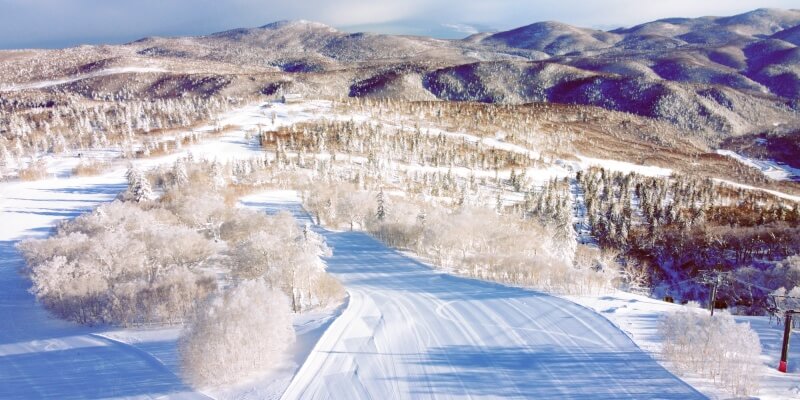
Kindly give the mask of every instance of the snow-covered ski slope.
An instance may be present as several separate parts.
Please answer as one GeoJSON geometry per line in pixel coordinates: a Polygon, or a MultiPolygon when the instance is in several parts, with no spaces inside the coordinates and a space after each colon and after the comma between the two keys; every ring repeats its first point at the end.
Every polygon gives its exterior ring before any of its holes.
{"type": "MultiPolygon", "coordinates": [[[[283,399],[508,398],[591,398],[595,399],[650,398],[692,399],[705,397],[667,371],[640,349],[622,332],[603,317],[577,304],[540,293],[440,273],[393,250],[363,233],[322,231],[335,254],[328,261],[328,270],[343,282],[350,296],[349,306],[324,334],[284,394],[283,399]]],[[[271,200],[250,196],[245,204],[274,210],[288,206],[286,202],[270,205],[271,200]]],[[[299,207],[288,205],[297,215],[299,207]]]]}
{"type": "MultiPolygon", "coordinates": [[[[697,398],[702,396],[659,366],[603,317],[571,302],[528,291],[441,274],[394,251],[363,234],[347,232],[324,232],[336,254],[329,260],[330,270],[345,283],[351,297],[347,310],[325,332],[283,397],[355,399],[363,397],[406,398],[503,397],[614,398],[697,398]]],[[[52,318],[27,291],[29,284],[18,272],[23,263],[14,246],[21,238],[46,235],[58,220],[72,217],[112,198],[124,188],[124,162],[105,175],[65,179],[67,169],[77,161],[58,159],[50,163],[57,178],[38,182],[0,182],[0,399],[58,398],[63,399],[113,398],[206,398],[182,383],[178,375],[175,347],[176,328],[165,332],[82,327],[52,318]]],[[[276,126],[319,117],[334,118],[326,101],[300,104],[244,107],[221,117],[222,121],[242,128],[184,149],[199,158],[226,160],[263,154],[260,149],[245,138],[244,130],[271,126],[271,114],[276,113],[276,126]]],[[[211,391],[210,395],[219,398],[276,398],[295,371],[282,371],[286,383],[252,382],[242,387],[211,391]]],[[[300,216],[304,215],[296,197],[277,193],[246,198],[243,204],[271,211],[287,209],[300,216]]],[[[180,154],[136,161],[142,168],[173,162],[180,154]]],[[[322,329],[301,340],[311,347],[322,329]]]]}
{"type": "Polygon", "coordinates": [[[86,79],[120,74],[133,73],[156,73],[167,72],[167,70],[157,67],[114,67],[63,78],[25,83],[0,85],[0,92],[7,92],[34,89],[39,89],[66,84],[86,79]]]}

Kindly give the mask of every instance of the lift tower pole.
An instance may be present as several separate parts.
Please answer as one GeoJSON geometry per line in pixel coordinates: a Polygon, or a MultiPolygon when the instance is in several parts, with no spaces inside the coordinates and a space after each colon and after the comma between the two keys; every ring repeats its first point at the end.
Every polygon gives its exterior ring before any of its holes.
{"type": "Polygon", "coordinates": [[[785,311],[784,334],[782,346],[781,356],[778,369],[781,372],[786,373],[788,368],[788,355],[789,345],[792,327],[792,317],[795,311],[785,311]]]}

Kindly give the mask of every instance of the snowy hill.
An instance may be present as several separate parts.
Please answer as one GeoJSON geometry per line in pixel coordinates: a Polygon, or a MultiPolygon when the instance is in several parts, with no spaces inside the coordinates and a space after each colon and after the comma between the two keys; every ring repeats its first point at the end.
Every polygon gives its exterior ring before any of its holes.
{"type": "Polygon", "coordinates": [[[0,311],[0,398],[218,398],[223,399],[500,398],[786,398],[799,394],[795,347],[787,374],[775,372],[782,328],[772,323],[779,298],[791,305],[800,285],[800,10],[761,9],[729,17],[670,18],[606,32],[550,21],[455,40],[346,31],[300,19],[189,37],[149,37],[125,44],[0,51],[0,311]],[[725,310],[713,318],[697,304],[725,310]]]}

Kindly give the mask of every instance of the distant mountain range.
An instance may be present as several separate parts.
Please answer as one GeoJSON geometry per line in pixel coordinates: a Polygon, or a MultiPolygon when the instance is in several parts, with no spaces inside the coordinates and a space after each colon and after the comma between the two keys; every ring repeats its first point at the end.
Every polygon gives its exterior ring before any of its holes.
{"type": "Polygon", "coordinates": [[[0,75],[2,82],[23,83],[90,72],[111,67],[160,67],[169,72],[140,74],[132,81],[129,75],[106,75],[40,90],[72,92],[87,96],[128,94],[158,98],[191,94],[273,94],[279,91],[303,92],[310,96],[350,96],[420,100],[447,100],[513,103],[544,101],[595,106],[663,120],[714,144],[732,136],[761,133],[777,129],[800,131],[800,10],[760,9],[731,17],[670,18],[605,32],[554,22],[540,22],[504,32],[475,34],[460,40],[446,40],[424,37],[342,32],[323,24],[306,21],[281,21],[255,28],[237,29],[204,36],[173,38],[150,37],[120,46],[84,46],[60,50],[0,51],[0,75]]]}

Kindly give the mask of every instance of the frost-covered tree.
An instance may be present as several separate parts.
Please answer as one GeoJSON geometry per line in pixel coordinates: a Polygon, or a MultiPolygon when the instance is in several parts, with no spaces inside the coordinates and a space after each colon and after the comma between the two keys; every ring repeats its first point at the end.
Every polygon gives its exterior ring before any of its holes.
{"type": "Polygon", "coordinates": [[[384,221],[386,217],[386,201],[383,189],[381,189],[376,196],[377,209],[376,214],[376,218],[380,221],[384,221]]]}
{"type": "Polygon", "coordinates": [[[211,167],[211,179],[215,189],[219,189],[225,186],[226,182],[221,163],[215,161],[211,167]]]}
{"type": "Polygon", "coordinates": [[[149,180],[143,172],[132,164],[127,171],[126,176],[128,184],[128,192],[132,200],[136,202],[143,202],[152,200],[155,197],[150,184],[149,180]]]}
{"type": "Polygon", "coordinates": [[[310,230],[305,231],[299,227],[293,217],[287,213],[281,213],[275,216],[263,217],[260,229],[244,239],[239,241],[231,251],[231,255],[236,265],[235,275],[245,279],[265,279],[271,287],[280,289],[290,297],[293,311],[299,312],[313,307],[329,304],[342,296],[342,288],[325,274],[325,265],[319,257],[330,255],[330,251],[321,236],[310,230]]]}
{"type": "Polygon", "coordinates": [[[664,318],[660,330],[664,338],[662,350],[664,357],[679,369],[712,379],[735,396],[747,397],[754,395],[758,392],[761,361],[761,344],[758,336],[748,323],[737,323],[727,311],[721,311],[712,317],[703,310],[688,307],[664,318]]]}
{"type": "Polygon", "coordinates": [[[187,326],[181,336],[179,347],[182,373],[195,386],[201,387],[238,382],[281,366],[286,362],[288,349],[295,339],[288,299],[280,290],[270,289],[264,280],[257,279],[242,282],[206,303],[187,326]]]}
{"type": "Polygon", "coordinates": [[[23,241],[19,246],[27,262],[27,270],[32,282],[31,292],[49,309],[60,317],[86,324],[105,323],[125,325],[144,323],[177,323],[193,311],[196,304],[204,299],[216,286],[216,282],[197,268],[213,254],[208,240],[193,230],[176,223],[177,219],[169,213],[158,209],[146,211],[133,202],[112,202],[60,226],[55,236],[47,239],[23,241]]]}
{"type": "Polygon", "coordinates": [[[183,158],[178,158],[175,162],[173,166],[173,184],[176,186],[183,186],[189,183],[189,178],[185,163],[183,158]]]}

